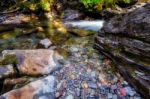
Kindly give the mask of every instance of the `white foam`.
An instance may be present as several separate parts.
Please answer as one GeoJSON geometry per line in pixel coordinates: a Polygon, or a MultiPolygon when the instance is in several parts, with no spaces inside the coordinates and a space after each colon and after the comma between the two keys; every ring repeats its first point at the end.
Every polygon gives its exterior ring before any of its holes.
{"type": "Polygon", "coordinates": [[[104,21],[103,20],[99,20],[89,21],[82,20],[80,21],[74,21],[66,22],[66,24],[69,24],[73,26],[74,27],[82,28],[88,30],[98,31],[103,27],[104,21]]]}

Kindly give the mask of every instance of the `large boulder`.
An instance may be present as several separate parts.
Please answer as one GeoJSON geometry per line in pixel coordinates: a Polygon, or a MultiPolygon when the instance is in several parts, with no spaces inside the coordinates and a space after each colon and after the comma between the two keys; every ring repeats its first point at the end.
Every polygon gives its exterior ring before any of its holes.
{"type": "Polygon", "coordinates": [[[117,68],[119,72],[123,75],[125,79],[129,81],[132,86],[146,98],[144,99],[148,99],[150,95],[150,3],[149,3],[144,6],[135,10],[135,11],[128,13],[124,15],[119,15],[113,18],[107,22],[105,22],[104,27],[100,30],[98,35],[96,38],[95,48],[96,48],[103,53],[112,59],[116,65],[117,68]]]}
{"type": "Polygon", "coordinates": [[[0,95],[0,99],[55,99],[54,94],[55,78],[54,76],[48,76],[46,77],[30,83],[21,88],[12,90],[12,91],[6,93],[1,96],[0,95]]]}
{"type": "Polygon", "coordinates": [[[59,69],[60,67],[59,63],[58,61],[60,57],[57,52],[53,51],[54,50],[42,49],[38,49],[34,50],[4,50],[2,53],[4,58],[9,55],[15,55],[16,57],[16,66],[17,70],[19,73],[20,74],[26,75],[30,75],[34,76],[47,74],[51,73],[55,70],[59,69]]]}

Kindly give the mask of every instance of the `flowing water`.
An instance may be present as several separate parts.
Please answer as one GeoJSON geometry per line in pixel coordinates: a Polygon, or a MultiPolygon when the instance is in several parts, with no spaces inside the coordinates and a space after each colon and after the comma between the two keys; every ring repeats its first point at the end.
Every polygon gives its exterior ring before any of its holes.
{"type": "MultiPolygon", "coordinates": [[[[97,34],[98,30],[100,30],[105,22],[103,20],[89,21],[83,21],[85,20],[78,21],[74,21],[62,23],[58,20],[56,20],[50,21],[47,20],[43,21],[39,21],[32,23],[32,27],[27,27],[29,28],[13,26],[12,27],[9,31],[3,31],[4,30],[2,26],[0,26],[0,31],[4,32],[0,32],[0,52],[7,49],[40,49],[44,47],[39,46],[39,42],[44,39],[49,39],[52,43],[51,47],[48,48],[51,49],[58,51],[65,59],[64,64],[62,69],[58,71],[56,71],[52,74],[57,78],[57,85],[59,85],[63,82],[65,85],[61,86],[56,89],[55,94],[60,93],[61,97],[57,99],[73,99],[71,98],[65,98],[73,96],[77,99],[118,99],[115,97],[124,97],[125,99],[129,99],[130,97],[136,99],[140,99],[139,94],[137,94],[133,88],[125,81],[115,69],[111,63],[109,59],[108,59],[104,56],[93,49],[94,39],[94,38],[97,34]],[[73,27],[81,28],[87,30],[87,33],[89,30],[96,31],[94,34],[80,37],[79,35],[75,35],[68,32],[67,33],[67,29],[62,25],[64,24],[73,27]],[[121,94],[120,93],[120,89],[121,91],[124,86],[126,89],[131,91],[125,93],[129,95],[121,94]]],[[[8,89],[11,90],[12,88],[8,89]]]]}
{"type": "Polygon", "coordinates": [[[103,27],[104,21],[105,20],[97,20],[91,21],[79,20],[81,21],[76,21],[66,22],[66,24],[69,24],[73,26],[74,27],[82,28],[87,30],[98,31],[103,27]]]}

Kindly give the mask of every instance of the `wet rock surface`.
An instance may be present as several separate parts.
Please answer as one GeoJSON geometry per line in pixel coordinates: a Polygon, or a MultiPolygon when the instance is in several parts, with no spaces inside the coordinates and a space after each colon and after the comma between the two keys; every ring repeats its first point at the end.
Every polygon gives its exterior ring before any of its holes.
{"type": "MultiPolygon", "coordinates": [[[[43,76],[46,74],[42,74],[39,81],[39,77],[34,78],[30,77],[33,75],[28,76],[27,78],[22,76],[21,78],[15,78],[5,79],[3,86],[3,91],[5,87],[9,89],[7,89],[8,92],[3,94],[1,97],[2,98],[12,99],[12,97],[15,99],[33,99],[38,97],[46,99],[102,99],[109,99],[130,98],[141,99],[140,95],[120,76],[121,75],[114,70],[116,69],[112,69],[111,61],[101,54],[98,54],[93,48],[93,41],[94,37],[89,36],[89,37],[85,36],[87,37],[79,37],[71,38],[65,42],[64,43],[61,47],[61,49],[64,49],[69,53],[65,59],[60,59],[59,62],[62,68],[54,71],[51,73],[52,77],[48,75],[47,77],[43,76]],[[53,78],[55,78],[55,83],[53,88],[52,88],[54,80],[49,80],[53,78]],[[9,86],[9,88],[7,87],[5,86],[9,86]],[[10,88],[11,86],[12,90],[10,88]]],[[[24,53],[27,53],[31,51],[33,53],[29,53],[29,55],[39,55],[40,59],[39,59],[38,63],[42,60],[46,58],[45,57],[43,58],[41,54],[40,50],[9,50],[3,51],[3,55],[12,54],[21,52],[23,55],[27,55],[24,53]]],[[[46,51],[42,50],[42,54],[44,54],[49,55],[47,49],[46,51]]],[[[34,65],[29,64],[31,70],[34,65]]],[[[67,54],[63,52],[64,53],[59,53],[62,55],[67,54]]],[[[45,68],[40,68],[41,72],[45,68]]],[[[56,47],[57,51],[60,47],[56,47]]],[[[32,60],[36,60],[35,56],[32,60]]],[[[59,55],[55,57],[59,58],[59,55]]],[[[36,61],[32,61],[33,64],[36,61]]],[[[35,64],[38,66],[40,64],[35,64]]],[[[6,88],[5,91],[3,92],[6,92],[6,88]]]]}
{"type": "MultiPolygon", "coordinates": [[[[149,91],[150,93],[149,76],[150,69],[149,65],[150,59],[149,57],[150,53],[149,48],[150,50],[150,42],[148,38],[150,37],[150,19],[149,21],[150,14],[149,9],[150,11],[150,3],[149,3],[144,6],[134,11],[129,13],[122,16],[117,16],[113,18],[109,21],[105,23],[96,40],[95,48],[96,48],[101,52],[110,57],[117,65],[117,67],[126,80],[127,80],[133,85],[135,89],[141,93],[146,99],[150,96],[149,91]]],[[[131,94],[129,93],[132,97],[132,91],[131,94]]]]}
{"type": "Polygon", "coordinates": [[[36,81],[32,82],[21,88],[13,90],[0,96],[1,99],[42,99],[40,98],[49,99],[55,99],[54,96],[54,89],[55,81],[55,77],[51,76],[46,76],[48,77],[45,77],[36,81]]]}
{"type": "MultiPolygon", "coordinates": [[[[16,72],[16,74],[12,76],[8,76],[3,77],[4,79],[0,80],[0,90],[1,98],[14,99],[141,99],[141,97],[135,90],[131,85],[126,82],[114,67],[111,61],[106,57],[99,53],[93,49],[94,39],[96,32],[93,32],[81,29],[75,28],[74,30],[70,31],[64,27],[64,26],[59,20],[55,20],[50,22],[50,20],[39,21],[32,21],[32,15],[31,18],[27,18],[19,19],[19,22],[28,23],[28,21],[31,21],[32,25],[39,26],[35,28],[33,27],[28,28],[27,29],[28,25],[23,25],[23,29],[18,23],[17,27],[11,27],[11,31],[3,31],[3,27],[7,27],[9,29],[7,25],[0,27],[3,32],[0,33],[0,52],[3,51],[3,56],[12,55],[16,57],[7,58],[1,63],[3,67],[9,64],[13,64],[13,68],[16,72]],[[42,49],[36,49],[38,48],[44,48],[42,49]],[[74,33],[67,33],[72,32],[74,33]]],[[[83,24],[79,22],[76,23],[80,25],[79,28],[87,24],[87,28],[91,30],[97,30],[101,28],[103,21],[100,21],[100,25],[92,21],[88,22],[83,24]],[[92,25],[96,28],[91,27],[92,25]]],[[[71,20],[80,18],[80,16],[70,16],[70,13],[66,12],[68,17],[71,20]]],[[[144,75],[143,72],[137,71],[135,73],[143,77],[141,78],[147,79],[147,75],[144,75]]],[[[18,17],[12,17],[12,20],[4,21],[3,22],[10,23],[18,17]]],[[[65,0],[66,4],[71,3],[76,5],[76,1],[68,0],[72,2],[69,2],[65,0]]],[[[1,75],[5,74],[3,71],[1,75]]],[[[124,43],[129,43],[128,41],[124,43]]],[[[73,14],[79,14],[78,13],[73,14]]]]}
{"type": "Polygon", "coordinates": [[[33,15],[29,16],[31,15],[27,15],[20,13],[12,13],[8,14],[1,14],[0,17],[0,24],[14,24],[25,23],[30,22],[31,19],[36,19],[38,18],[34,16],[36,15],[31,16],[33,15]]]}
{"type": "Polygon", "coordinates": [[[79,41],[80,43],[76,45],[64,45],[63,48],[67,48],[67,49],[70,53],[70,54],[67,59],[63,63],[62,69],[53,73],[57,80],[56,82],[57,82],[55,93],[55,97],[59,99],[108,99],[131,98],[137,98],[141,99],[140,95],[136,93],[136,92],[117,72],[113,71],[111,65],[111,61],[102,55],[95,52],[91,45],[93,43],[90,41],[86,39],[88,38],[82,37],[84,38],[80,38],[80,40],[77,39],[78,43],[79,41]],[[129,93],[128,90],[132,90],[129,93]],[[132,95],[128,94],[131,93],[132,95]]]}

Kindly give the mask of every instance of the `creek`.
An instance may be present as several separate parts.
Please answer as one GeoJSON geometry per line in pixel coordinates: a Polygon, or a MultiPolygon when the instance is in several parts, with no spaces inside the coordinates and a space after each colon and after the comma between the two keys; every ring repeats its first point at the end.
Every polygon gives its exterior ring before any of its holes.
{"type": "MultiPolygon", "coordinates": [[[[65,97],[73,97],[77,99],[81,98],[84,99],[97,99],[101,98],[106,99],[116,99],[119,97],[125,97],[126,99],[131,98],[137,99],[141,99],[139,95],[121,76],[115,68],[109,59],[102,54],[97,52],[93,47],[95,37],[97,33],[102,27],[104,23],[104,20],[87,21],[83,20],[77,21],[67,21],[62,23],[59,19],[53,20],[52,21],[46,20],[43,21],[35,19],[36,20],[28,20],[30,25],[25,27],[23,26],[13,25],[9,24],[10,29],[6,30],[2,28],[7,28],[7,25],[3,26],[2,24],[0,27],[0,31],[4,30],[6,31],[0,32],[0,53],[4,50],[27,49],[25,50],[33,49],[49,49],[54,50],[64,57],[62,69],[53,72],[52,75],[57,78],[57,85],[61,85],[61,87],[57,87],[55,93],[55,97],[60,97],[56,95],[59,94],[58,93],[62,95],[60,99],[74,99],[65,97]],[[47,38],[52,44],[46,48],[40,44],[40,40],[45,40],[44,45],[48,43],[47,38]],[[82,32],[85,35],[81,35],[82,32]],[[63,85],[60,83],[64,83],[63,85]]],[[[5,84],[1,90],[1,94],[16,88],[21,88],[15,85],[9,88],[5,84]]],[[[29,78],[33,78],[38,79],[38,77],[26,76],[29,78]]],[[[19,75],[20,78],[25,76],[19,75]]],[[[27,82],[31,82],[28,79],[27,82]]]]}

